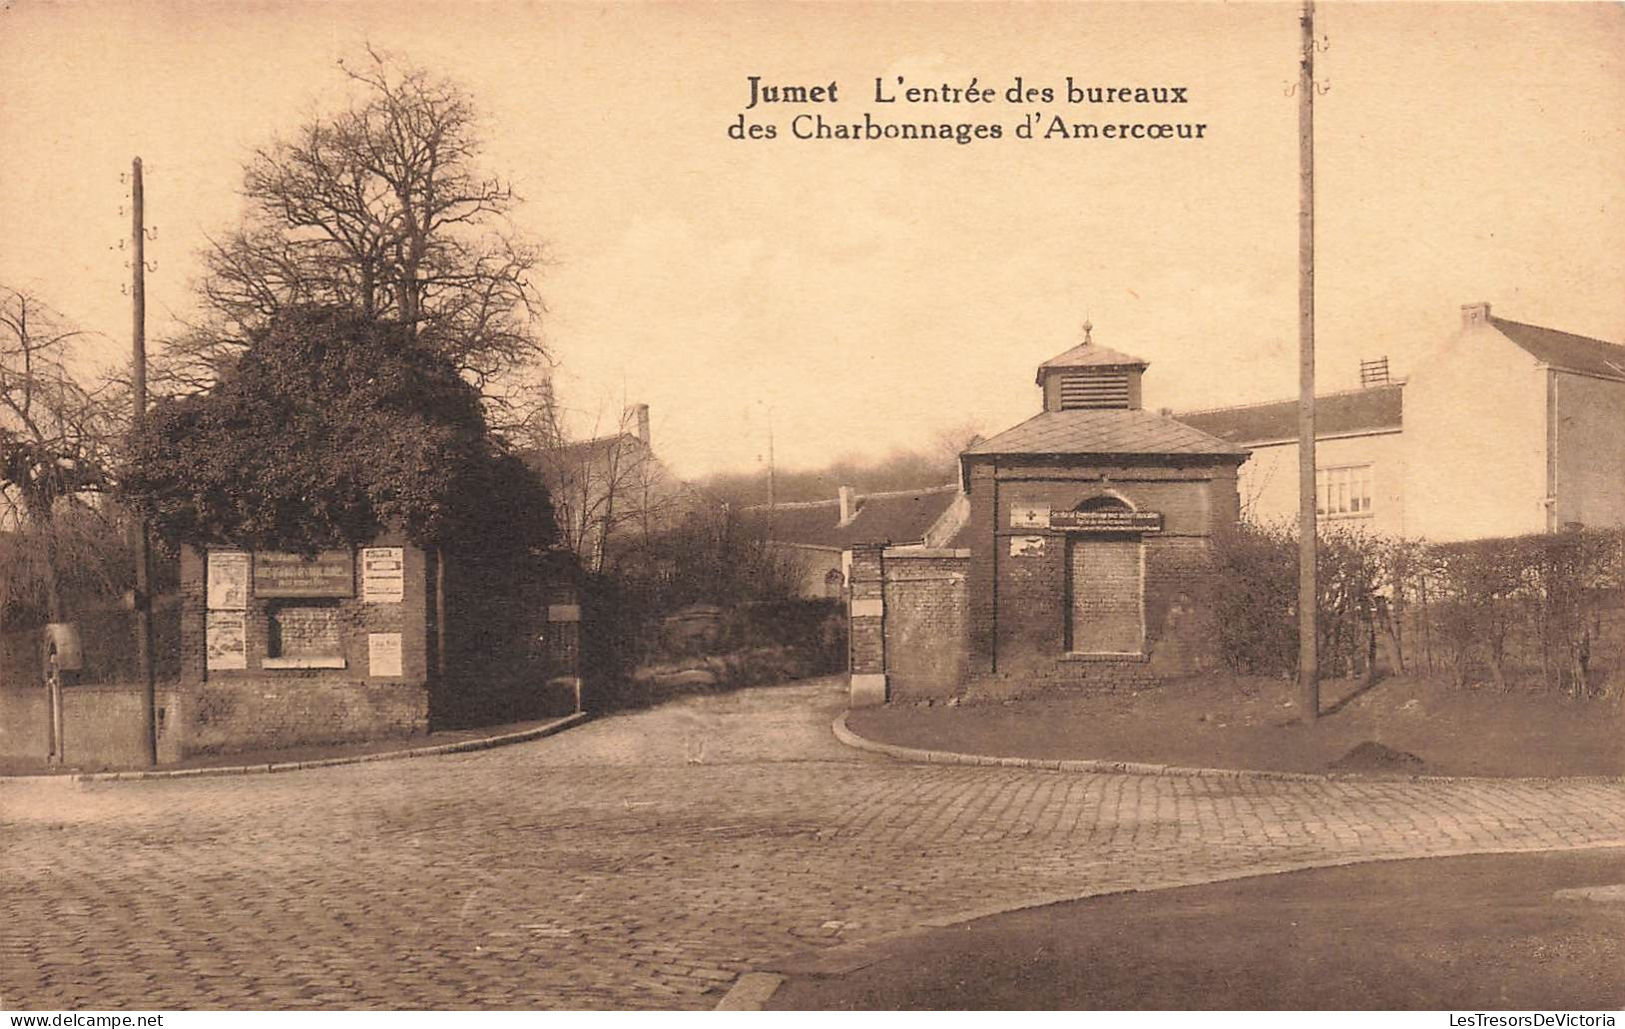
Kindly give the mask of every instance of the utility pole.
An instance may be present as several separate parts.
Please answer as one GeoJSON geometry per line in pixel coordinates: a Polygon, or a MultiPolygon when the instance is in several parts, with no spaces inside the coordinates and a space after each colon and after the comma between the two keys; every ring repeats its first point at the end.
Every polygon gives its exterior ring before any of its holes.
{"type": "MultiPolygon", "coordinates": [[[[153,651],[154,641],[151,615],[149,529],[144,518],[136,518],[133,523],[136,557],[134,603],[138,665],[142,688],[142,705],[147,763],[151,767],[157,765],[157,737],[153,651]]],[[[141,158],[135,157],[132,162],[132,333],[133,347],[132,432],[138,438],[144,433],[147,399],[145,336],[144,259],[144,195],[141,158]]]]}
{"type": "Polygon", "coordinates": [[[776,466],[774,452],[774,441],[772,415],[772,408],[768,407],[767,416],[768,452],[769,492],[769,505],[770,513],[776,510],[776,466]]]}
{"type": "Polygon", "coordinates": [[[1315,355],[1313,115],[1314,0],[1304,0],[1301,17],[1302,49],[1299,83],[1299,175],[1300,197],[1299,224],[1299,561],[1300,567],[1298,601],[1299,665],[1298,670],[1301,718],[1312,723],[1319,715],[1316,490],[1315,408],[1315,355]]]}

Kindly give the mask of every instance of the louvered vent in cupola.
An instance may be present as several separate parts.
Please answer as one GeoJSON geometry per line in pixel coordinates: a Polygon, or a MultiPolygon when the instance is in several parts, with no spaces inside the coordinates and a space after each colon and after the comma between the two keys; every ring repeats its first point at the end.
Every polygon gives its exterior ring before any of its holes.
{"type": "Polygon", "coordinates": [[[1059,391],[1059,409],[1064,410],[1095,409],[1126,409],[1130,407],[1129,375],[1127,368],[1101,368],[1065,372],[1060,376],[1059,391]]]}

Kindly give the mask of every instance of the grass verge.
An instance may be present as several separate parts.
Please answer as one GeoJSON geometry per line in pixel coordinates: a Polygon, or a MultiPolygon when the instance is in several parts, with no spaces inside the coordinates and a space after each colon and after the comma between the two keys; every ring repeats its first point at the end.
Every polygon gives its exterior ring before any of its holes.
{"type": "Polygon", "coordinates": [[[955,707],[901,703],[850,712],[848,724],[857,734],[883,743],[975,754],[1053,759],[1101,759],[1193,766],[1321,773],[1331,771],[1482,776],[1625,776],[1625,696],[1576,700],[1560,694],[1463,689],[1417,679],[1388,679],[1366,689],[1349,680],[1323,683],[1321,718],[1309,724],[1298,718],[1293,684],[1277,680],[1217,676],[1179,681],[1137,692],[1061,695],[955,707]]]}

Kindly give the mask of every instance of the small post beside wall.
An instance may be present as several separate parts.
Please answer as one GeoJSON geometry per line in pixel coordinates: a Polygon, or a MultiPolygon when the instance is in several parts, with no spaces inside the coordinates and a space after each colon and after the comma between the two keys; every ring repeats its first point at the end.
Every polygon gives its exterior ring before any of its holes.
{"type": "Polygon", "coordinates": [[[573,711],[579,713],[582,709],[582,686],[579,667],[579,659],[581,608],[574,590],[556,592],[547,606],[547,637],[549,664],[554,674],[549,681],[550,686],[561,687],[570,691],[573,699],[573,711]]]}
{"type": "Polygon", "coordinates": [[[885,544],[859,544],[852,547],[849,611],[849,653],[850,707],[878,706],[887,702],[887,681],[885,657],[884,621],[885,613],[883,556],[885,544]]]}

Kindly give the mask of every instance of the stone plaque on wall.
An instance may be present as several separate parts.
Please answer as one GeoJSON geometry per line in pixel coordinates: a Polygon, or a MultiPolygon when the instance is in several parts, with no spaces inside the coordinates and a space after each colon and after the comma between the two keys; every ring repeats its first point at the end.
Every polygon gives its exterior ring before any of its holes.
{"type": "Polygon", "coordinates": [[[1025,537],[1010,537],[1009,554],[1013,557],[1044,554],[1046,545],[1046,537],[1040,536],[1027,536],[1025,537]]]}
{"type": "Polygon", "coordinates": [[[354,595],[354,558],[349,550],[320,551],[312,559],[296,553],[268,551],[255,553],[253,561],[253,583],[255,596],[270,598],[293,597],[350,597],[354,595]]]}
{"type": "Polygon", "coordinates": [[[1054,528],[1093,531],[1147,532],[1159,532],[1162,527],[1162,514],[1157,512],[1139,512],[1126,510],[1108,509],[1091,511],[1059,510],[1049,512],[1050,522],[1054,528]]]}
{"type": "Polygon", "coordinates": [[[1016,504],[1011,507],[1011,526],[1017,528],[1050,528],[1050,512],[1047,508],[1035,505],[1016,504]]]}

